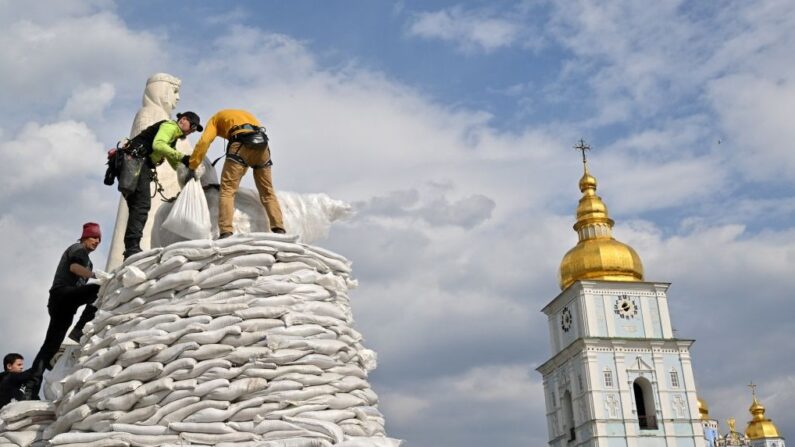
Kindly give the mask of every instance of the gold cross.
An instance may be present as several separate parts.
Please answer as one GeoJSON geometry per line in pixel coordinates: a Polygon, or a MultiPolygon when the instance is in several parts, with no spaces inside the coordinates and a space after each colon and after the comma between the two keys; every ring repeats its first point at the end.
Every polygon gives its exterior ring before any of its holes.
{"type": "Polygon", "coordinates": [[[581,151],[582,155],[583,163],[586,164],[587,162],[586,151],[590,151],[591,147],[587,144],[586,144],[582,138],[581,138],[578,143],[574,148],[576,150],[581,151]]]}
{"type": "Polygon", "coordinates": [[[750,389],[751,387],[753,397],[755,398],[756,396],[755,391],[757,387],[758,386],[753,383],[754,382],[750,382],[749,385],[747,385],[750,389]]]}

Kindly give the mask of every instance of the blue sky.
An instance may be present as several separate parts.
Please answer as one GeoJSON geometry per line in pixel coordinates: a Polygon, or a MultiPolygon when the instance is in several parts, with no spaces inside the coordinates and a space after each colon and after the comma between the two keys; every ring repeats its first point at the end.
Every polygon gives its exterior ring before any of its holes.
{"type": "MultiPolygon", "coordinates": [[[[614,235],[639,251],[649,280],[673,282],[669,296],[673,322],[681,337],[697,339],[693,351],[697,388],[720,421],[734,415],[743,427],[750,399],[746,384],[753,379],[769,414],[786,436],[795,432],[792,346],[795,251],[795,154],[793,150],[795,105],[795,6],[785,0],[701,2],[476,1],[370,2],[116,2],[105,0],[18,3],[2,0],[0,49],[0,237],[7,256],[0,263],[0,321],[4,328],[2,351],[17,350],[32,358],[46,329],[46,295],[58,257],[88,219],[97,221],[111,234],[118,194],[102,184],[104,150],[129,131],[147,76],[164,71],[183,79],[179,110],[195,110],[205,119],[223,107],[247,108],[265,121],[272,139],[276,188],[304,193],[323,192],[356,205],[357,216],[334,226],[324,245],[352,259],[361,287],[352,294],[357,325],[381,360],[371,378],[387,420],[388,433],[415,446],[543,445],[547,438],[540,376],[533,370],[549,356],[546,323],[540,309],[558,293],[557,270],[561,257],[577,240],[572,230],[582,164],[572,147],[582,137],[594,147],[589,163],[616,224],[614,235]]],[[[108,243],[94,255],[95,265],[103,265],[108,243]]],[[[221,155],[218,142],[208,156],[221,155]]]]}

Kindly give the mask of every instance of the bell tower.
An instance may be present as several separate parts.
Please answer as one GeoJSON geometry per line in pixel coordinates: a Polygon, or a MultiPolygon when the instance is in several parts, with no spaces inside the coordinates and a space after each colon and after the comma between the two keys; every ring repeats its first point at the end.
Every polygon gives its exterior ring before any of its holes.
{"type": "Polygon", "coordinates": [[[560,285],[562,292],[541,310],[547,315],[552,357],[537,369],[543,375],[549,443],[551,447],[705,447],[689,350],[694,340],[676,338],[672,329],[668,308],[668,283],[645,281],[641,259],[633,248],[612,238],[613,222],[603,201],[596,193],[597,181],[589,172],[586,153],[591,148],[582,141],[574,148],[582,152],[584,172],[578,184],[582,195],[578,205],[574,229],[578,235],[579,243],[565,254],[560,266],[560,285]]]}

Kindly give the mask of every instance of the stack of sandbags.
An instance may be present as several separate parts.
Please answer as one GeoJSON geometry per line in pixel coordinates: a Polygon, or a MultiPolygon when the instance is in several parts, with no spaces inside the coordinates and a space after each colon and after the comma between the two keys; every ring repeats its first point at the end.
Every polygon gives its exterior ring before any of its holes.
{"type": "Polygon", "coordinates": [[[0,446],[19,446],[26,447],[42,441],[44,430],[55,420],[55,406],[52,402],[36,401],[22,401],[9,403],[0,410],[0,446]]]}
{"type": "Polygon", "coordinates": [[[75,371],[62,380],[62,395],[56,405],[57,420],[44,434],[55,445],[67,444],[96,445],[145,445],[186,444],[215,445],[225,443],[301,447],[337,445],[375,446],[399,444],[384,435],[384,418],[377,408],[377,397],[367,382],[367,372],[375,367],[375,354],[361,345],[362,337],[354,328],[347,291],[357,284],[350,276],[350,264],[345,258],[320,248],[296,243],[294,237],[267,233],[250,233],[216,241],[188,241],[137,254],[126,261],[100,291],[97,317],[87,325],[75,371]]]}

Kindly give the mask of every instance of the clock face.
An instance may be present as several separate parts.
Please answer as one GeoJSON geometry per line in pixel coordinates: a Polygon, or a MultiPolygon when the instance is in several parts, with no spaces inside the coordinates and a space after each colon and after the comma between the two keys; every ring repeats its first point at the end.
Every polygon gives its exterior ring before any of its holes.
{"type": "Polygon", "coordinates": [[[629,319],[634,318],[638,312],[638,308],[637,304],[633,298],[625,295],[623,295],[618,297],[615,303],[614,308],[615,313],[622,318],[629,319]]]}
{"type": "Polygon", "coordinates": [[[573,321],[571,312],[568,307],[564,307],[561,314],[561,325],[563,332],[567,332],[571,329],[572,321],[573,321]]]}

